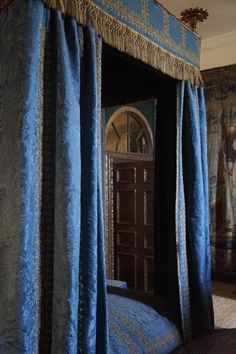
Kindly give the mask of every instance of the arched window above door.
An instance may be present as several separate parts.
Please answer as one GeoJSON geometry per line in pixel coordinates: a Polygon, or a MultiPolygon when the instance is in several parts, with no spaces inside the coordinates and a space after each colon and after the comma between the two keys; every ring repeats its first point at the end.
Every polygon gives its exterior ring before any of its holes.
{"type": "Polygon", "coordinates": [[[128,106],[124,106],[116,111],[111,117],[108,122],[106,130],[106,151],[112,152],[127,153],[131,153],[145,155],[152,155],[153,149],[153,143],[152,132],[150,127],[146,119],[141,112],[134,108],[128,106]]]}

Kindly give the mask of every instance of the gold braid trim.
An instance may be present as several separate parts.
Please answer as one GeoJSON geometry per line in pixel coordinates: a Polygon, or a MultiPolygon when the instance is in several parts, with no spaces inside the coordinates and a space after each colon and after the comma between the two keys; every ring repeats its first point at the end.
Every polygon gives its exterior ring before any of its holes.
{"type": "Polygon", "coordinates": [[[0,13],[2,11],[14,1],[12,0],[0,0],[0,13]]]}
{"type": "Polygon", "coordinates": [[[123,24],[118,20],[105,12],[88,0],[40,0],[53,9],[58,9],[63,13],[76,19],[81,24],[85,26],[90,25],[95,28],[97,34],[101,36],[105,42],[118,50],[144,62],[176,79],[189,81],[194,84],[202,86],[203,83],[200,72],[197,68],[171,54],[143,36],[134,30],[123,24]]]}
{"type": "MultiPolygon", "coordinates": [[[[110,15],[88,0],[40,0],[51,8],[60,10],[64,14],[73,17],[81,24],[85,26],[90,25],[95,28],[97,34],[101,36],[105,42],[120,51],[128,54],[133,57],[142,61],[147,64],[176,79],[189,81],[194,84],[202,86],[203,84],[202,78],[199,69],[171,54],[167,51],[134,30],[125,25],[115,18],[110,15]]],[[[0,0],[0,12],[13,1],[14,0],[0,0]]]]}

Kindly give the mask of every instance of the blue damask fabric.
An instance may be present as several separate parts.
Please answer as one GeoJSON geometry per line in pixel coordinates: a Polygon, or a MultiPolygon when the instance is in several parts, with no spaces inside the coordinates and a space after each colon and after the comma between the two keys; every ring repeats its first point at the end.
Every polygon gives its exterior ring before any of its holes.
{"type": "Polygon", "coordinates": [[[99,79],[101,41],[92,28],[82,28],[72,19],[66,18],[58,11],[49,10],[39,1],[16,0],[0,14],[0,202],[0,353],[8,354],[44,352],[53,353],[107,353],[107,327],[102,214],[101,181],[99,170],[99,143],[98,139],[99,117],[99,79]]]}
{"type": "Polygon", "coordinates": [[[211,263],[209,233],[208,188],[206,123],[205,104],[203,88],[197,88],[187,82],[180,82],[177,87],[178,95],[177,140],[178,138],[177,151],[177,179],[176,202],[177,246],[177,257],[179,277],[180,299],[182,319],[184,324],[183,328],[187,338],[192,328],[192,335],[213,329],[214,325],[211,290],[211,263]]]}
{"type": "Polygon", "coordinates": [[[180,20],[179,20],[162,7],[161,2],[159,3],[152,0],[122,0],[118,1],[108,0],[91,0],[97,7],[118,20],[132,29],[143,37],[153,42],[175,57],[179,58],[189,63],[195,67],[199,67],[200,51],[200,37],[188,27],[183,25],[180,20]]]}

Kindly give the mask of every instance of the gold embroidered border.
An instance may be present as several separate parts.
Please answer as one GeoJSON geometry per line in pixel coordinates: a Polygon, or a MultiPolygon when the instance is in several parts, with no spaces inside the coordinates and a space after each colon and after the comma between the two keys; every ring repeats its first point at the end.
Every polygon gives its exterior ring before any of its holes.
{"type": "Polygon", "coordinates": [[[33,284],[34,292],[34,312],[31,314],[34,316],[35,322],[34,344],[32,349],[32,353],[38,353],[39,346],[40,326],[40,295],[41,291],[40,276],[40,229],[41,207],[42,181],[42,146],[43,124],[43,117],[44,97],[43,93],[44,67],[45,47],[46,33],[46,29],[43,25],[41,28],[40,41],[41,39],[40,52],[40,57],[39,80],[39,93],[38,97],[39,101],[38,120],[37,135],[37,164],[35,172],[37,176],[36,186],[35,187],[37,192],[36,201],[36,211],[35,218],[36,216],[35,229],[35,267],[34,286],[33,284]]]}
{"type": "Polygon", "coordinates": [[[177,106],[176,135],[176,188],[175,213],[176,235],[176,241],[177,263],[178,280],[179,290],[179,300],[181,316],[183,336],[185,342],[191,340],[192,336],[191,314],[190,309],[190,297],[189,293],[188,272],[187,256],[186,243],[186,224],[185,203],[183,179],[181,181],[181,177],[179,169],[179,160],[183,158],[180,155],[180,149],[182,143],[180,137],[182,133],[182,122],[180,127],[180,121],[182,113],[182,108],[180,108],[180,89],[183,96],[185,87],[185,83],[182,82],[180,88],[177,92],[176,100],[177,106]],[[185,286],[184,291],[181,281],[181,261],[180,257],[178,250],[178,245],[180,244],[179,225],[179,214],[181,214],[181,221],[183,228],[183,236],[184,242],[182,245],[182,257],[184,258],[185,266],[185,273],[182,275],[186,277],[187,285],[185,282],[185,286]],[[179,210],[178,203],[179,198],[183,198],[183,207],[181,211],[179,210]],[[187,302],[185,310],[183,307],[182,299],[184,295],[187,302]],[[181,186],[183,192],[182,197],[179,193],[179,182],[181,182],[181,186]],[[186,320],[184,315],[186,311],[186,317],[186,320]]]}
{"type": "Polygon", "coordinates": [[[142,0],[141,3],[142,10],[141,8],[141,10],[142,16],[145,22],[147,22],[148,12],[147,6],[147,2],[146,0],[142,0]]]}
{"type": "Polygon", "coordinates": [[[164,350],[166,345],[170,342],[177,338],[178,340],[179,336],[179,332],[176,328],[172,327],[170,332],[165,333],[165,336],[157,339],[149,346],[147,350],[147,354],[152,354],[157,353],[157,349],[160,353],[163,348],[163,352],[164,350]]]}
{"type": "Polygon", "coordinates": [[[137,326],[135,321],[132,321],[126,317],[122,314],[122,311],[114,309],[115,308],[108,308],[109,314],[113,315],[113,317],[117,319],[124,324],[125,324],[126,328],[128,328],[139,338],[140,338],[145,346],[149,344],[150,341],[148,337],[146,336],[145,335],[141,328],[137,326]]]}
{"type": "MultiPolygon", "coordinates": [[[[160,40],[164,43],[168,45],[168,49],[169,48],[180,53],[185,57],[194,62],[197,56],[190,52],[187,48],[182,46],[182,43],[178,44],[170,38],[169,32],[165,32],[165,17],[169,21],[169,17],[175,17],[167,11],[161,4],[158,5],[162,7],[163,12],[164,32],[159,30],[149,23],[149,9],[147,5],[147,0],[143,0],[146,4],[146,18],[142,15],[142,11],[140,16],[131,10],[127,9],[122,2],[118,1],[114,2],[113,0],[104,0],[105,5],[114,11],[120,16],[124,18],[133,23],[143,31],[147,31],[150,34],[155,38],[160,40]]],[[[182,28],[185,32],[191,30],[184,25],[186,24],[182,24],[182,28]]],[[[169,22],[167,26],[169,27],[169,22]]],[[[197,41],[200,43],[200,40],[197,41]]]]}
{"type": "Polygon", "coordinates": [[[90,25],[94,27],[96,31],[104,40],[108,44],[122,52],[124,52],[142,61],[172,77],[181,80],[187,80],[196,85],[202,85],[202,80],[200,72],[197,68],[173,55],[160,47],[155,43],[149,40],[136,31],[125,25],[115,18],[111,16],[88,0],[73,1],[63,0],[40,0],[53,9],[57,9],[65,14],[74,17],[77,21],[83,25],[90,25]]]}
{"type": "MultiPolygon", "coordinates": [[[[97,108],[99,120],[98,123],[98,170],[102,172],[102,143],[101,139],[102,135],[102,117],[101,102],[102,82],[102,42],[101,38],[97,38],[96,41],[97,64],[97,98],[98,96],[97,103],[97,108]]],[[[100,172],[99,177],[99,181],[102,187],[103,184],[102,177],[101,173],[100,172]]]]}
{"type": "Polygon", "coordinates": [[[115,325],[111,322],[109,326],[111,333],[115,334],[120,340],[121,338],[122,343],[124,343],[127,347],[129,351],[130,354],[137,354],[137,349],[131,339],[127,333],[126,334],[123,328],[121,329],[117,326],[115,325]]]}
{"type": "Polygon", "coordinates": [[[165,11],[163,11],[163,20],[164,26],[163,24],[164,33],[169,36],[169,16],[167,12],[165,11]]]}
{"type": "Polygon", "coordinates": [[[181,29],[182,37],[182,47],[185,48],[186,48],[187,34],[186,30],[183,26],[181,29]]]}

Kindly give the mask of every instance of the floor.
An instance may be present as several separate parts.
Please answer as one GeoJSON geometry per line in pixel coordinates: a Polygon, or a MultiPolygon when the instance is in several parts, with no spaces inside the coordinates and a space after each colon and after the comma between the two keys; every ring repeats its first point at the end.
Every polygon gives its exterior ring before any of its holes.
{"type": "Polygon", "coordinates": [[[213,281],[213,302],[215,317],[215,328],[236,328],[236,284],[225,283],[217,281],[213,281]]]}

